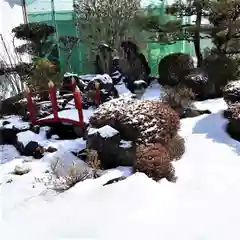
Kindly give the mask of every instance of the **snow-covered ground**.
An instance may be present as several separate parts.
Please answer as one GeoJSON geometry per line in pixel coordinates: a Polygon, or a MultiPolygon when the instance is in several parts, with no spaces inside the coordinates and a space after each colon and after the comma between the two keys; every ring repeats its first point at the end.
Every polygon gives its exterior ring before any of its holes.
{"type": "MultiPolygon", "coordinates": [[[[174,163],[178,179],[176,183],[171,183],[163,179],[159,184],[140,173],[129,176],[126,180],[106,186],[101,186],[112,178],[124,175],[130,175],[127,168],[113,169],[98,179],[82,181],[64,193],[57,193],[47,188],[43,182],[36,179],[46,179],[46,170],[49,169],[49,164],[45,157],[39,160],[19,156],[12,146],[1,146],[5,161],[0,166],[1,184],[1,202],[2,218],[0,234],[1,239],[25,239],[44,239],[121,240],[145,239],[157,240],[161,239],[168,240],[182,239],[187,240],[218,240],[239,239],[240,204],[240,144],[229,137],[224,130],[226,120],[222,118],[221,111],[227,107],[222,99],[218,99],[194,103],[200,109],[208,109],[214,113],[181,120],[181,129],[180,133],[186,140],[186,151],[182,159],[174,163]],[[31,173],[21,176],[11,175],[15,166],[25,160],[32,169],[31,173]],[[13,179],[11,183],[7,183],[9,179],[13,179]]],[[[61,141],[54,139],[46,140],[43,131],[37,136],[33,133],[19,133],[19,138],[25,144],[29,141],[34,140],[45,146],[55,146],[63,152],[78,148],[85,148],[83,139],[61,141]]],[[[142,99],[153,99],[159,96],[159,87],[148,88],[142,99]]],[[[20,125],[15,116],[14,123],[20,125]]]]}

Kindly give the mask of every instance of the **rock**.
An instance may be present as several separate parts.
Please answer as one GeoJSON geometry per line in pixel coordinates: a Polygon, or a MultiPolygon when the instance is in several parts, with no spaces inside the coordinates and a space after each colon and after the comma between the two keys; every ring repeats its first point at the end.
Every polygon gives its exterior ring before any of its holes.
{"type": "Polygon", "coordinates": [[[185,108],[181,114],[178,116],[182,119],[183,118],[190,118],[199,116],[203,114],[210,114],[212,113],[208,110],[199,110],[195,108],[185,108]]]}
{"type": "Polygon", "coordinates": [[[227,84],[223,90],[223,96],[225,101],[229,104],[236,103],[236,102],[240,102],[240,80],[236,80],[238,81],[234,81],[227,84]]]}
{"type": "Polygon", "coordinates": [[[40,126],[38,125],[32,125],[31,127],[30,125],[30,130],[35,133],[38,134],[40,133],[40,126]]]}
{"type": "Polygon", "coordinates": [[[13,129],[5,128],[1,127],[0,130],[0,145],[8,144],[13,145],[15,145],[18,140],[17,137],[17,133],[18,133],[20,132],[15,129],[13,129]]]}
{"type": "Polygon", "coordinates": [[[137,80],[132,82],[128,82],[127,81],[126,86],[130,91],[132,93],[136,94],[137,98],[140,99],[143,94],[145,91],[145,90],[148,86],[147,82],[143,80],[137,80]]]}
{"type": "Polygon", "coordinates": [[[51,126],[50,130],[47,131],[46,136],[48,139],[55,135],[59,136],[59,139],[75,139],[81,137],[83,137],[85,129],[83,132],[78,129],[74,126],[70,124],[71,125],[67,125],[62,123],[52,123],[51,126]]]}
{"type": "Polygon", "coordinates": [[[69,73],[65,73],[63,78],[61,87],[60,88],[59,94],[62,95],[72,93],[72,87],[71,82],[73,78],[75,80],[78,87],[80,91],[83,91],[86,86],[86,83],[79,78],[77,74],[69,73]]]}
{"type": "Polygon", "coordinates": [[[104,184],[102,185],[104,186],[112,184],[126,179],[128,177],[122,176],[114,179],[112,179],[110,180],[104,184]]]}
{"type": "Polygon", "coordinates": [[[20,165],[18,165],[14,168],[14,172],[13,173],[17,175],[23,175],[28,173],[32,170],[31,169],[28,165],[24,164],[20,165]]]}
{"type": "Polygon", "coordinates": [[[4,126],[11,123],[12,122],[10,122],[6,120],[2,122],[2,126],[4,126]]]}
{"type": "Polygon", "coordinates": [[[123,80],[124,77],[122,73],[118,70],[117,70],[113,72],[112,72],[110,76],[111,76],[114,86],[115,85],[119,83],[123,80]]]}
{"type": "Polygon", "coordinates": [[[113,82],[111,78],[108,74],[104,74],[100,75],[96,75],[87,85],[85,89],[87,96],[87,102],[90,103],[94,103],[96,99],[96,83],[99,83],[100,95],[100,102],[102,103],[107,101],[113,98],[115,98],[119,97],[119,96],[118,92],[114,86],[113,82]]]}
{"type": "Polygon", "coordinates": [[[9,184],[7,183],[12,183],[13,182],[13,178],[12,180],[11,178],[7,180],[6,183],[9,184]]]}
{"type": "Polygon", "coordinates": [[[17,134],[17,133],[21,132],[19,130],[15,128],[11,129],[1,127],[0,130],[0,145],[4,145],[7,144],[12,145],[17,149],[20,154],[23,154],[23,151],[24,147],[22,143],[18,141],[17,134]]]}
{"type": "Polygon", "coordinates": [[[182,53],[175,53],[168,55],[161,59],[158,66],[159,80],[159,84],[173,87],[178,85],[180,82],[181,76],[182,76],[184,72],[189,72],[191,68],[192,70],[194,67],[194,63],[193,59],[190,55],[182,53]]]}
{"type": "Polygon", "coordinates": [[[39,159],[43,157],[43,153],[44,151],[43,147],[41,147],[38,143],[34,141],[30,141],[25,147],[23,153],[26,156],[33,156],[35,159],[39,159]]]}
{"type": "Polygon", "coordinates": [[[49,146],[45,151],[46,152],[52,153],[57,151],[57,149],[53,147],[49,146]]]}
{"type": "Polygon", "coordinates": [[[120,166],[132,166],[135,159],[135,145],[125,141],[121,140],[119,132],[111,127],[107,125],[103,127],[98,129],[90,129],[87,139],[87,148],[92,149],[97,151],[100,162],[101,168],[106,169],[114,168],[120,166]]]}

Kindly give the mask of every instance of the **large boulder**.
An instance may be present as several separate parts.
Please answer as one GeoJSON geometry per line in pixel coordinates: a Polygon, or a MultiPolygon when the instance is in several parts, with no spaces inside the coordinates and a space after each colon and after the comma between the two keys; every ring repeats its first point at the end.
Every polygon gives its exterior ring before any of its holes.
{"type": "Polygon", "coordinates": [[[108,125],[114,128],[119,131],[122,139],[128,140],[141,143],[152,142],[156,142],[165,143],[169,141],[173,136],[175,136],[180,126],[180,122],[177,113],[168,106],[160,101],[156,101],[146,100],[146,101],[128,98],[117,98],[119,99],[114,99],[101,105],[95,112],[89,121],[92,126],[98,128],[108,125]]]}
{"type": "Polygon", "coordinates": [[[135,158],[135,147],[131,144],[126,144],[126,142],[121,140],[120,134],[117,130],[113,128],[106,124],[105,126],[98,129],[92,128],[89,129],[87,139],[87,148],[97,151],[100,162],[100,166],[104,169],[115,168],[119,166],[132,166],[135,158]]]}
{"type": "Polygon", "coordinates": [[[225,101],[229,104],[235,103],[236,102],[240,102],[240,80],[236,81],[234,81],[227,84],[223,90],[223,96],[225,101]]]}
{"type": "Polygon", "coordinates": [[[114,86],[112,79],[108,74],[105,74],[101,75],[97,75],[91,80],[90,80],[85,89],[85,90],[87,97],[87,101],[90,103],[94,103],[96,98],[96,83],[100,84],[99,85],[100,93],[100,102],[102,103],[107,101],[113,98],[115,98],[119,97],[119,96],[118,92],[114,86]]]}
{"type": "Polygon", "coordinates": [[[23,152],[24,147],[22,143],[18,141],[18,139],[17,135],[19,132],[19,130],[14,128],[12,129],[8,128],[0,127],[0,145],[12,145],[17,149],[20,154],[24,153],[23,152]]]}
{"type": "Polygon", "coordinates": [[[86,82],[85,82],[81,79],[80,79],[78,75],[73,73],[67,73],[69,72],[65,73],[63,78],[62,81],[59,93],[61,95],[67,94],[71,94],[73,90],[72,87],[72,82],[73,78],[75,80],[78,87],[80,91],[83,91],[86,86],[86,82]]]}
{"type": "Polygon", "coordinates": [[[190,55],[182,53],[174,53],[164,57],[159,63],[158,68],[159,78],[159,82],[161,85],[174,86],[178,85],[180,82],[181,77],[185,72],[189,72],[190,69],[194,68],[194,63],[193,59],[190,55]]]}

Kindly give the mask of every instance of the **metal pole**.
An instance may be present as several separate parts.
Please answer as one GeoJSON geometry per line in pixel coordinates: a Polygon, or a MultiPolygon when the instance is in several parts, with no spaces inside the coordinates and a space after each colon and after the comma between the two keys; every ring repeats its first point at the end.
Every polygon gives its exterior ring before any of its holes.
{"type": "Polygon", "coordinates": [[[55,5],[54,0],[51,0],[52,15],[52,19],[53,25],[56,30],[56,34],[55,32],[56,36],[57,42],[59,40],[58,35],[57,26],[56,22],[55,9],[55,5]]]}

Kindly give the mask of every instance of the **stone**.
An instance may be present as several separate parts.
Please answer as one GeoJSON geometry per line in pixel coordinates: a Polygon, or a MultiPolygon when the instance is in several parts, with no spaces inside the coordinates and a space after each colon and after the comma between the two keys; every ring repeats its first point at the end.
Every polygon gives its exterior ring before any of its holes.
{"type": "Polygon", "coordinates": [[[103,74],[101,75],[99,74],[90,80],[85,89],[85,93],[87,97],[87,101],[83,101],[89,103],[91,103],[90,104],[95,102],[96,96],[96,83],[99,83],[100,97],[100,102],[102,103],[107,101],[113,98],[118,98],[119,96],[117,89],[115,88],[111,77],[107,74],[103,74]]]}
{"type": "Polygon", "coordinates": [[[80,79],[78,75],[73,73],[65,73],[63,78],[59,93],[61,95],[72,93],[72,87],[71,82],[73,78],[76,82],[76,86],[77,85],[80,91],[83,91],[86,86],[86,83],[80,79]]]}
{"type": "Polygon", "coordinates": [[[122,141],[119,132],[110,126],[107,125],[103,127],[98,129],[90,129],[88,133],[87,142],[87,148],[92,149],[97,151],[100,162],[101,168],[106,169],[114,168],[120,166],[132,166],[135,159],[135,146],[128,142],[122,141]]]}
{"type": "Polygon", "coordinates": [[[15,166],[13,174],[14,173],[16,175],[23,175],[29,173],[31,170],[30,166],[29,166],[26,164],[21,164],[23,165],[19,165],[15,166]]]}
{"type": "Polygon", "coordinates": [[[126,179],[128,177],[122,176],[121,177],[115,178],[110,180],[104,184],[102,185],[104,186],[112,184],[126,179]]]}
{"type": "Polygon", "coordinates": [[[23,151],[23,155],[28,156],[32,156],[36,159],[39,159],[43,157],[43,153],[44,151],[43,147],[42,147],[37,143],[39,142],[31,141],[25,146],[25,147],[23,151]]]}

